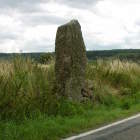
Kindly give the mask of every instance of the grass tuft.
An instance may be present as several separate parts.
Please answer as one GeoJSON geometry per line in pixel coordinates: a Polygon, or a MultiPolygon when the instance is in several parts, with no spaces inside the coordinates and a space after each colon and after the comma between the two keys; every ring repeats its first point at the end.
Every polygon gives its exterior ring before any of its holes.
{"type": "Polygon", "coordinates": [[[80,103],[75,102],[62,98],[58,98],[56,91],[56,85],[54,69],[54,60],[49,64],[44,65],[38,64],[33,61],[29,58],[23,58],[19,56],[10,61],[0,61],[0,130],[0,139],[9,140],[57,140],[71,135],[77,133],[90,129],[95,128],[99,126],[130,115],[136,113],[140,111],[140,89],[139,91],[140,83],[140,68],[139,64],[132,62],[116,60],[99,60],[91,62],[87,65],[86,74],[86,80],[90,80],[93,85],[93,100],[80,103]]]}

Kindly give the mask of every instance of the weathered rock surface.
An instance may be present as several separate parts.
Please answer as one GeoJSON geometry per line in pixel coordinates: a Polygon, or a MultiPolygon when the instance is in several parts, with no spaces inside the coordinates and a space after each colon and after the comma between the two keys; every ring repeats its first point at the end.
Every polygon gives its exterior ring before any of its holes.
{"type": "Polygon", "coordinates": [[[81,93],[83,94],[81,95],[87,99],[92,99],[93,97],[93,92],[94,88],[93,84],[94,86],[93,81],[89,80],[86,80],[83,88],[81,93]]]}
{"type": "Polygon", "coordinates": [[[58,92],[62,97],[62,95],[68,97],[68,98],[76,101],[80,101],[82,97],[82,93],[81,95],[82,90],[84,87],[85,77],[85,73],[87,60],[85,46],[82,35],[81,28],[81,27],[78,21],[76,20],[72,20],[72,21],[59,27],[58,28],[56,36],[55,48],[56,56],[55,70],[57,85],[58,92]]]}

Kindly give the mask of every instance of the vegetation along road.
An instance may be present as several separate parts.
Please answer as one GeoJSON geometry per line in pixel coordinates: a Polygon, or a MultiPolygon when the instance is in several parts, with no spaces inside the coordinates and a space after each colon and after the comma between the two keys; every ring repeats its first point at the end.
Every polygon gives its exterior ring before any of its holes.
{"type": "MultiPolygon", "coordinates": [[[[115,52],[116,56],[112,50],[108,55],[106,51],[101,56],[109,56],[109,58],[99,57],[91,57],[92,52],[88,52],[90,57],[86,58],[86,51],[82,36],[81,28],[78,21],[72,20],[70,23],[60,26],[57,32],[55,46],[56,44],[55,54],[48,54],[40,56],[39,60],[22,54],[11,55],[11,59],[0,59],[0,140],[58,140],[62,139],[104,126],[119,119],[119,120],[140,112],[140,57],[138,54],[129,55],[128,50],[126,54],[135,59],[128,60],[128,57],[118,57],[117,50],[115,52]]],[[[139,135],[139,116],[138,118],[103,130],[97,133],[92,134],[85,137],[80,137],[79,139],[113,140],[117,139],[122,140],[131,140],[138,139],[139,135]]],[[[123,51],[120,55],[124,56],[123,51]]],[[[100,56],[99,51],[97,56],[100,56]]]]}
{"type": "Polygon", "coordinates": [[[108,125],[101,128],[84,133],[77,136],[75,136],[64,140],[139,140],[140,138],[140,132],[139,134],[140,126],[140,114],[137,115],[132,117],[131,117],[127,119],[125,119],[121,121],[108,125]]]}

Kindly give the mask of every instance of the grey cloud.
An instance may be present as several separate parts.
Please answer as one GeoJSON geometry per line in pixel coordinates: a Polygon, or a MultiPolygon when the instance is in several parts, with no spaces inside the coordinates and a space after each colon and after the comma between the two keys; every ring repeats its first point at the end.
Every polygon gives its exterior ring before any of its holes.
{"type": "Polygon", "coordinates": [[[17,34],[15,33],[1,32],[0,33],[0,39],[1,41],[6,40],[16,40],[17,38],[17,34]]]}
{"type": "MultiPolygon", "coordinates": [[[[52,1],[53,0],[1,0],[0,3],[0,9],[3,10],[1,9],[6,10],[8,8],[10,8],[18,10],[22,12],[35,12],[41,10],[38,5],[42,3],[46,3],[46,4],[52,1]]],[[[54,0],[54,2],[61,4],[63,4],[71,7],[80,8],[88,8],[94,5],[99,1],[103,1],[101,0],[54,0]]]]}
{"type": "Polygon", "coordinates": [[[35,26],[33,25],[44,24],[61,24],[67,21],[66,20],[66,19],[62,17],[58,17],[57,15],[51,15],[51,13],[47,11],[47,12],[42,11],[39,6],[39,4],[44,3],[48,3],[51,1],[49,0],[0,0],[0,11],[2,11],[4,15],[8,15],[15,10],[18,12],[22,13],[20,18],[18,19],[28,26],[28,25],[35,26]]]}
{"type": "Polygon", "coordinates": [[[54,46],[52,44],[46,45],[45,43],[41,43],[33,41],[32,42],[28,42],[24,45],[25,46],[19,49],[22,50],[25,52],[53,52],[54,50],[54,46]]]}
{"type": "MultiPolygon", "coordinates": [[[[57,15],[52,15],[52,13],[47,12],[42,9],[40,9],[39,4],[48,3],[52,1],[52,0],[0,0],[0,11],[2,10],[6,11],[4,13],[5,15],[11,12],[17,11],[15,12],[20,12],[18,19],[20,21],[23,23],[21,27],[22,31],[25,30],[26,27],[39,25],[46,24],[62,24],[68,21],[67,20],[66,18],[60,17],[56,14],[57,15]]],[[[54,44],[48,44],[46,43],[50,41],[48,40],[36,42],[38,41],[34,40],[33,40],[29,42],[28,41],[24,43],[22,39],[22,34],[20,31],[20,39],[22,43],[18,43],[18,30],[16,34],[16,28],[14,33],[10,32],[3,32],[0,28],[0,44],[2,41],[13,40],[17,41],[20,50],[22,50],[26,52],[35,52],[54,51],[54,44]],[[23,45],[25,46],[20,46],[23,45]]],[[[85,37],[86,46],[87,50],[96,50],[115,49],[120,49],[124,47],[124,45],[131,46],[140,46],[140,40],[139,42],[140,34],[139,32],[135,37],[131,36],[127,38],[125,38],[124,42],[114,44],[110,44],[106,45],[103,43],[94,41],[92,38],[88,39],[85,37]]],[[[97,3],[102,0],[53,0],[54,3],[55,2],[59,4],[63,4],[71,8],[73,7],[81,10],[87,9],[93,11],[94,9],[91,10],[90,8],[97,4],[97,3]]],[[[124,25],[124,28],[129,34],[133,32],[130,32],[124,25]]],[[[140,23],[138,20],[137,25],[140,25],[140,23]]]]}
{"type": "Polygon", "coordinates": [[[24,40],[24,44],[23,45],[19,45],[19,50],[22,50],[24,52],[50,52],[54,51],[54,44],[49,43],[49,39],[47,38],[45,38],[41,40],[35,40],[37,39],[31,40],[24,40]]]}
{"type": "Polygon", "coordinates": [[[6,8],[10,7],[13,8],[22,6],[23,5],[28,5],[26,4],[30,5],[34,5],[34,4],[43,2],[45,0],[1,0],[0,3],[0,7],[3,8],[1,7],[5,8],[8,7],[6,8]]]}
{"type": "Polygon", "coordinates": [[[90,42],[92,43],[88,43],[87,48],[87,50],[105,50],[118,49],[122,49],[123,47],[124,46],[120,43],[110,44],[103,44],[99,42],[94,43],[96,42],[94,42],[90,42]]]}
{"type": "Polygon", "coordinates": [[[46,0],[1,0],[0,3],[0,9],[5,11],[9,9],[14,9],[18,10],[22,12],[34,12],[38,10],[39,10],[38,4],[43,2],[46,0]]]}
{"type": "Polygon", "coordinates": [[[124,40],[126,45],[132,47],[139,47],[140,45],[140,32],[136,32],[138,33],[132,34],[129,36],[124,39],[126,40],[124,40]]]}
{"type": "Polygon", "coordinates": [[[71,7],[80,8],[88,8],[96,4],[98,2],[103,0],[54,0],[58,3],[61,3],[67,5],[71,7]]]}
{"type": "MultiPolygon", "coordinates": [[[[22,16],[20,18],[21,21],[27,25],[31,25],[32,26],[40,24],[61,24],[66,22],[67,20],[67,19],[53,15],[50,14],[52,13],[42,11],[39,6],[39,4],[44,3],[49,3],[53,0],[0,0],[0,11],[4,10],[3,11],[4,14],[7,14],[13,11],[13,9],[17,11],[22,13],[22,16]]],[[[66,5],[70,7],[81,8],[89,8],[91,6],[95,4],[99,1],[102,1],[100,0],[54,0],[54,2],[61,4],[62,4],[66,5]]]]}
{"type": "Polygon", "coordinates": [[[123,41],[122,39],[122,42],[116,43],[107,44],[103,44],[100,42],[91,42],[91,40],[87,42],[87,49],[90,50],[107,50],[116,49],[120,49],[129,48],[127,49],[134,48],[140,48],[140,32],[135,34],[134,34],[130,36],[125,37],[123,41]]]}
{"type": "Polygon", "coordinates": [[[39,13],[41,14],[27,15],[26,14],[21,18],[23,19],[21,19],[23,23],[34,26],[35,25],[42,24],[40,25],[47,24],[61,24],[66,22],[67,20],[64,18],[58,16],[52,15],[45,13],[46,14],[42,13],[39,13]]]}

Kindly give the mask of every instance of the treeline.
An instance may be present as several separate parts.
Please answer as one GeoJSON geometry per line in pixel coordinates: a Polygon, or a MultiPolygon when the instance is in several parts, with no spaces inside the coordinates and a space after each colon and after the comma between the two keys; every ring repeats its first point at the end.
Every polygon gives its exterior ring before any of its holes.
{"type": "Polygon", "coordinates": [[[10,59],[20,55],[24,57],[30,57],[36,60],[39,60],[41,54],[44,54],[42,53],[0,53],[0,60],[10,60],[10,59]]]}
{"type": "MultiPolygon", "coordinates": [[[[140,49],[119,49],[117,50],[101,50],[87,51],[87,56],[89,60],[95,60],[101,58],[103,59],[114,58],[124,59],[136,61],[140,59],[140,49]]],[[[42,57],[44,58],[45,55],[49,55],[50,57],[50,54],[53,56],[56,54],[52,53],[24,53],[20,54],[16,53],[0,53],[0,59],[4,59],[9,60],[13,57],[18,56],[16,55],[20,55],[24,57],[30,57],[35,60],[38,61],[42,61],[42,57]]]]}
{"type": "Polygon", "coordinates": [[[120,49],[116,50],[110,50],[94,51],[87,51],[87,56],[89,60],[95,60],[101,58],[107,58],[105,59],[111,58],[115,58],[124,59],[136,61],[140,59],[140,49],[120,49]]]}

